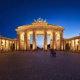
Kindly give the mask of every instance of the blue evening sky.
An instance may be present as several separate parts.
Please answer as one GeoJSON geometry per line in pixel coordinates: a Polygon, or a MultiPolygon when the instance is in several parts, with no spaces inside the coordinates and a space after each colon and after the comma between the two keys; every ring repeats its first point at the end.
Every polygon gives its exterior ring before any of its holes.
{"type": "MultiPolygon", "coordinates": [[[[40,17],[44,19],[47,19],[47,21],[49,24],[53,24],[63,26],[64,30],[65,29],[63,37],[66,38],[75,37],[73,36],[78,36],[80,32],[80,0],[0,0],[0,32],[2,36],[10,38],[17,38],[17,35],[15,30],[18,26],[30,24],[35,21],[34,20],[34,19],[38,19],[40,17]]],[[[43,45],[43,37],[38,35],[37,40],[38,45],[43,45]]],[[[48,43],[50,43],[50,37],[48,37],[48,43]]],[[[32,40],[32,37],[31,38],[32,40]]],[[[32,44],[32,41],[31,42],[32,44]]]]}

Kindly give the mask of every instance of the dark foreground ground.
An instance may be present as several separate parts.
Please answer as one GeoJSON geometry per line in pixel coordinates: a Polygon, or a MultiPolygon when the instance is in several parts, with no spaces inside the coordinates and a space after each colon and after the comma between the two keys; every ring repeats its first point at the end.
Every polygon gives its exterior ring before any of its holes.
{"type": "Polygon", "coordinates": [[[52,57],[50,56],[50,52],[48,51],[46,52],[42,50],[37,50],[39,51],[24,51],[14,52],[0,53],[0,80],[80,80],[80,55],[79,53],[63,52],[57,52],[57,57],[52,57]]]}

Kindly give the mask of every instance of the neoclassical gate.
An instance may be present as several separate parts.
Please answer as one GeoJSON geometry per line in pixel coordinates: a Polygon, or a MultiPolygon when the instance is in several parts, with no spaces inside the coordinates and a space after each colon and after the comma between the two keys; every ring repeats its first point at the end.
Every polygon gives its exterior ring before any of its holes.
{"type": "Polygon", "coordinates": [[[37,35],[43,35],[44,37],[44,50],[47,50],[47,35],[51,36],[50,37],[50,49],[64,50],[63,49],[64,45],[63,47],[63,33],[64,29],[61,27],[63,26],[61,26],[50,24],[47,23],[45,19],[44,23],[42,18],[41,21],[39,18],[36,22],[36,20],[33,21],[35,22],[29,25],[27,25],[19,26],[17,30],[16,28],[17,34],[17,50],[30,50],[30,36],[33,36],[33,50],[37,49],[37,45],[36,40],[37,35]]]}

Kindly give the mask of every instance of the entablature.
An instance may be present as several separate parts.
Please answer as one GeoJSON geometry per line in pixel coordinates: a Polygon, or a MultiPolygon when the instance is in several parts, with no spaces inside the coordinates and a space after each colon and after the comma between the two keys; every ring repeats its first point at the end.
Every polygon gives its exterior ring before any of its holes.
{"type": "Polygon", "coordinates": [[[36,21],[33,23],[29,25],[26,25],[20,26],[16,29],[15,30],[19,32],[19,31],[23,31],[27,29],[46,29],[59,30],[63,31],[66,30],[62,28],[64,27],[60,26],[51,24],[48,24],[45,20],[44,23],[42,19],[41,22],[39,19],[36,23],[36,21]]]}
{"type": "Polygon", "coordinates": [[[0,39],[12,41],[14,41],[18,39],[14,39],[3,37],[1,35],[0,39]]]}
{"type": "Polygon", "coordinates": [[[66,40],[71,40],[80,39],[80,36],[75,36],[77,37],[73,37],[66,40]]]}

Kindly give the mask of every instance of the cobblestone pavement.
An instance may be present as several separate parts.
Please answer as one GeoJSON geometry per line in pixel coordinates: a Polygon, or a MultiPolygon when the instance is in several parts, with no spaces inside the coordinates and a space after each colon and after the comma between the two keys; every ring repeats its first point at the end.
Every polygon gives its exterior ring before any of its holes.
{"type": "Polygon", "coordinates": [[[79,53],[63,52],[57,52],[57,56],[56,57],[52,57],[50,56],[50,52],[48,51],[39,50],[37,51],[20,51],[5,53],[0,53],[0,80],[80,80],[80,55],[79,53]]]}

